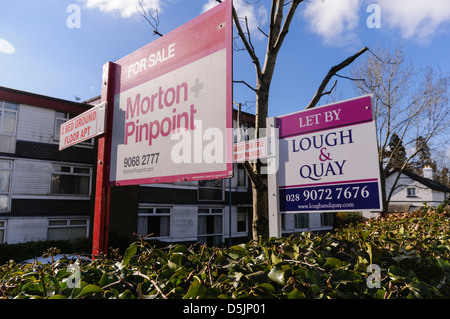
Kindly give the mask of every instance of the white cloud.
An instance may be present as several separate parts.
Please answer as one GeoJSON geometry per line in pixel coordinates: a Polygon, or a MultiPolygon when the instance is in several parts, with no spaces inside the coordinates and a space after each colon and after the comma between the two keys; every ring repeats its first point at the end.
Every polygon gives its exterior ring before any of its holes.
{"type": "MultiPolygon", "coordinates": [[[[267,8],[262,5],[254,4],[256,5],[245,5],[245,1],[240,0],[238,1],[233,1],[233,5],[236,10],[237,14],[240,19],[242,18],[242,26],[245,30],[244,18],[247,17],[250,32],[252,37],[258,38],[263,35],[258,31],[258,27],[262,27],[268,20],[268,12],[267,8]]],[[[215,0],[208,0],[204,6],[202,12],[207,11],[219,3],[215,0]]]]}
{"type": "Polygon", "coordinates": [[[9,41],[0,38],[0,51],[1,53],[12,54],[14,53],[16,49],[15,48],[9,41]]]}
{"type": "Polygon", "coordinates": [[[446,0],[430,0],[426,1],[420,0],[378,0],[381,10],[382,27],[385,22],[390,27],[399,28],[404,38],[418,37],[422,40],[436,32],[442,24],[450,22],[450,1],[446,0]]]}
{"type": "Polygon", "coordinates": [[[357,36],[353,33],[359,22],[359,12],[361,1],[359,0],[316,0],[307,3],[303,14],[311,31],[321,36],[326,44],[339,44],[344,45],[353,40],[357,36]]]}
{"type": "Polygon", "coordinates": [[[430,0],[426,1],[420,0],[313,0],[310,2],[305,2],[306,6],[303,13],[310,30],[314,33],[322,37],[325,43],[330,44],[346,44],[353,40],[357,39],[356,33],[357,27],[361,28],[366,27],[365,22],[368,16],[366,10],[366,6],[376,3],[380,6],[381,28],[400,30],[402,37],[407,39],[414,38],[421,40],[429,39],[433,34],[440,31],[442,26],[450,23],[450,0],[430,0]]]}
{"type": "Polygon", "coordinates": [[[208,11],[209,10],[219,4],[217,1],[213,0],[208,0],[208,1],[203,7],[202,12],[208,11]]]}
{"type": "MultiPolygon", "coordinates": [[[[124,18],[128,18],[135,14],[138,14],[137,8],[138,6],[138,0],[77,0],[85,3],[87,8],[97,8],[104,12],[109,13],[113,13],[117,12],[124,18]]],[[[160,0],[144,0],[142,4],[145,10],[147,11],[150,9],[160,9],[160,0]]]]}

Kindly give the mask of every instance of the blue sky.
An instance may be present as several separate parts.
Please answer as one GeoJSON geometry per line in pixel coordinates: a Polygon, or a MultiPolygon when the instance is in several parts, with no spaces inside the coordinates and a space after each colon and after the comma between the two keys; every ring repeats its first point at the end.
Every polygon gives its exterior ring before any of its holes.
{"type": "MultiPolygon", "coordinates": [[[[75,96],[85,100],[100,94],[101,72],[104,62],[120,59],[157,38],[148,24],[136,11],[137,0],[0,0],[0,86],[71,100],[75,100],[75,96]],[[79,21],[79,25],[70,28],[70,21],[79,21]],[[74,18],[77,9],[80,14],[74,18]]],[[[280,52],[271,89],[269,115],[280,115],[301,110],[307,105],[329,68],[366,46],[372,49],[400,44],[404,47],[407,59],[417,68],[431,66],[448,74],[450,70],[450,1],[446,0],[316,0],[309,0],[300,5],[283,48],[280,52]],[[369,28],[367,21],[374,13],[372,4],[379,8],[380,28],[369,28]]],[[[160,21],[159,29],[161,33],[167,33],[200,14],[216,1],[210,0],[144,0],[145,8],[158,8],[160,21]]],[[[253,42],[263,58],[265,39],[255,27],[259,26],[264,30],[268,29],[269,0],[262,0],[259,6],[240,6],[241,0],[234,0],[239,14],[249,16],[253,42]]],[[[254,68],[246,52],[234,52],[234,79],[254,83],[254,68]]],[[[253,93],[243,85],[235,84],[234,99],[239,102],[254,101],[253,93]]],[[[343,99],[356,96],[348,81],[339,79],[337,91],[343,99]]],[[[340,74],[349,75],[348,68],[340,74]]],[[[322,99],[321,104],[326,103],[328,99],[322,99]]]]}

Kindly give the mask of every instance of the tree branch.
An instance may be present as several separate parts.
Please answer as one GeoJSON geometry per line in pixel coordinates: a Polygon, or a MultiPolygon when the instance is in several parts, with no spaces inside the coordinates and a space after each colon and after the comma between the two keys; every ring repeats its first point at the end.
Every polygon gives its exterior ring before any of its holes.
{"type": "Polygon", "coordinates": [[[284,0],[273,0],[272,3],[270,18],[269,37],[267,49],[269,53],[273,50],[275,42],[279,35],[279,30],[280,30],[283,17],[283,12],[284,0]]]}
{"type": "Polygon", "coordinates": [[[280,49],[283,42],[289,30],[290,25],[295,13],[298,6],[304,0],[295,0],[293,1],[292,1],[291,5],[287,14],[285,20],[281,29],[281,31],[277,37],[276,41],[274,44],[274,48],[277,52],[280,49]]]}
{"type": "Polygon", "coordinates": [[[258,29],[262,34],[268,38],[269,37],[259,26],[258,29]]]}
{"type": "Polygon", "coordinates": [[[234,22],[239,35],[242,41],[254,64],[256,69],[257,75],[259,78],[261,75],[261,66],[258,57],[257,57],[255,52],[250,44],[249,44],[240,24],[235,8],[233,6],[232,13],[234,22]]]}
{"type": "Polygon", "coordinates": [[[245,85],[249,88],[255,92],[257,92],[257,90],[244,81],[240,80],[238,80],[240,81],[236,80],[232,82],[235,83],[240,83],[245,85]]]}
{"type": "Polygon", "coordinates": [[[153,29],[153,33],[160,36],[160,37],[164,36],[158,30],[159,22],[160,24],[159,17],[159,13],[157,9],[155,10],[156,12],[156,18],[152,15],[151,10],[150,8],[149,10],[149,14],[150,16],[153,20],[153,22],[148,19],[145,9],[143,6],[143,1],[145,0],[138,0],[139,8],[140,6],[141,10],[137,7],[136,8],[140,15],[151,25],[153,29]],[[142,9],[142,13],[141,11],[142,9]]]}
{"type": "Polygon", "coordinates": [[[323,80],[313,98],[309,104],[306,108],[307,109],[312,108],[316,106],[320,99],[324,94],[323,93],[328,83],[333,76],[338,72],[352,63],[361,55],[368,50],[370,50],[366,47],[362,48],[359,52],[343,61],[337,65],[333,66],[329,71],[326,76],[323,80]]]}
{"type": "Polygon", "coordinates": [[[353,81],[360,81],[365,82],[365,79],[359,78],[354,78],[346,76],[340,75],[336,73],[335,76],[345,79],[353,81]]]}

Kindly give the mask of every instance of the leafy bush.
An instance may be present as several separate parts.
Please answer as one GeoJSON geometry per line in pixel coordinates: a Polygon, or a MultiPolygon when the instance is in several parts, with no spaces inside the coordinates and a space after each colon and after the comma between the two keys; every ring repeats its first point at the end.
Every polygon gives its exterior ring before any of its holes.
{"type": "Polygon", "coordinates": [[[340,212],[335,214],[334,219],[334,223],[333,227],[341,229],[339,228],[347,227],[351,224],[355,226],[360,223],[366,222],[364,221],[367,220],[363,217],[361,213],[355,212],[340,212]]]}
{"type": "Polygon", "coordinates": [[[207,247],[199,244],[189,246],[173,245],[166,249],[159,249],[143,241],[138,241],[129,246],[121,257],[115,249],[108,257],[103,255],[88,263],[82,263],[73,268],[66,259],[50,265],[33,264],[19,265],[12,260],[0,268],[0,298],[97,298],[120,299],[156,298],[179,299],[198,298],[233,299],[271,298],[286,299],[311,298],[450,298],[450,218],[448,213],[423,212],[394,214],[341,229],[336,232],[318,236],[306,232],[297,237],[281,238],[272,238],[265,242],[251,242],[226,248],[207,247]],[[379,288],[370,283],[374,277],[368,265],[378,266],[381,272],[379,288]],[[80,270],[72,274],[73,269],[80,270]]]}

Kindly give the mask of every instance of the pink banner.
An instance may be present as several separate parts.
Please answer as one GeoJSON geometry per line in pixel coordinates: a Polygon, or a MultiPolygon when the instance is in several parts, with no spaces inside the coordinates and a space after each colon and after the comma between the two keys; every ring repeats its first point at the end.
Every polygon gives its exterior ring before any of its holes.
{"type": "Polygon", "coordinates": [[[223,6],[219,6],[208,11],[178,28],[152,42],[138,50],[119,60],[115,63],[121,66],[120,75],[116,82],[116,93],[122,92],[172,71],[224,48],[230,49],[231,42],[226,40],[232,36],[227,32],[229,28],[225,27],[225,22],[230,23],[230,14],[225,10],[220,10],[223,6]]]}
{"type": "Polygon", "coordinates": [[[280,138],[292,136],[344,126],[371,121],[373,117],[372,113],[371,96],[363,96],[363,97],[314,108],[283,116],[277,118],[277,123],[280,130],[280,138]]]}

